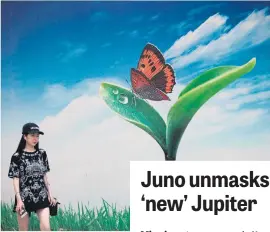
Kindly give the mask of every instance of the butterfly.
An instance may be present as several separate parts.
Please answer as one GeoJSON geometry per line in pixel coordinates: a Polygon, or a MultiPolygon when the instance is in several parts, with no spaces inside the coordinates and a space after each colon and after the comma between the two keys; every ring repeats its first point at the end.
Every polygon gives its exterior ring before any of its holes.
{"type": "Polygon", "coordinates": [[[137,65],[137,69],[131,67],[131,79],[132,91],[139,97],[144,99],[148,99],[154,101],[170,100],[166,93],[172,93],[173,88],[176,83],[175,78],[174,70],[169,64],[165,63],[165,60],[162,54],[157,47],[152,44],[147,43],[143,50],[141,54],[137,65]]]}

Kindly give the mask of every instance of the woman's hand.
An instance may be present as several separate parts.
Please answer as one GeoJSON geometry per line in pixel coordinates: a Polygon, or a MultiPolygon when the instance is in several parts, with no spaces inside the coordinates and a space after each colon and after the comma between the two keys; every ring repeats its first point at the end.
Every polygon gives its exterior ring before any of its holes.
{"type": "Polygon", "coordinates": [[[50,205],[54,206],[55,204],[56,206],[57,200],[53,198],[55,197],[52,197],[52,195],[49,195],[49,199],[50,205]]]}
{"type": "Polygon", "coordinates": [[[18,213],[22,211],[23,208],[25,208],[24,204],[22,200],[18,200],[17,203],[16,208],[16,212],[18,212],[18,213]]]}

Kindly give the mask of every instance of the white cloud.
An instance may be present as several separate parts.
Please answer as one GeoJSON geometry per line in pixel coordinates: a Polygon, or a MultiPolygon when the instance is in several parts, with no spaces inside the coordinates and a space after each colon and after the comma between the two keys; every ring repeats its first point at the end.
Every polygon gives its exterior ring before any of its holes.
{"type": "Polygon", "coordinates": [[[62,62],[67,62],[71,60],[72,59],[82,56],[88,49],[86,45],[74,45],[68,42],[69,43],[65,43],[66,49],[65,47],[65,51],[59,54],[58,57],[62,62]]]}
{"type": "Polygon", "coordinates": [[[109,42],[105,43],[100,46],[103,48],[109,47],[113,44],[109,42]]]}
{"type": "Polygon", "coordinates": [[[124,34],[126,32],[123,30],[118,32],[115,34],[119,36],[124,34]]]}
{"type": "Polygon", "coordinates": [[[138,23],[142,21],[144,17],[141,15],[139,16],[133,17],[131,20],[132,23],[138,23]]]}
{"type": "Polygon", "coordinates": [[[183,21],[180,23],[174,24],[169,27],[168,30],[169,31],[176,31],[178,35],[179,34],[183,34],[183,31],[188,29],[188,28],[192,27],[192,23],[191,20],[185,20],[187,21],[183,21]]]}
{"type": "Polygon", "coordinates": [[[257,83],[255,84],[251,84],[250,81],[247,80],[246,86],[250,86],[254,91],[259,91],[266,90],[270,88],[270,74],[266,75],[258,76],[254,77],[257,79],[257,83]]]}
{"type": "Polygon", "coordinates": [[[239,97],[234,99],[234,103],[237,104],[241,105],[251,103],[267,100],[270,100],[270,91],[262,91],[264,92],[260,92],[251,94],[244,96],[239,97]]]}
{"type": "MultiPolygon", "coordinates": [[[[190,48],[189,43],[187,46],[185,42],[178,42],[177,48],[182,48],[180,52],[175,49],[170,52],[176,58],[172,60],[172,64],[174,68],[182,68],[187,66],[195,62],[204,62],[205,65],[210,61],[215,61],[221,58],[226,56],[237,52],[241,50],[249,48],[259,44],[265,41],[270,38],[270,16],[266,14],[267,8],[262,10],[252,12],[248,17],[239,23],[229,31],[221,36],[217,39],[210,42],[206,45],[200,45],[194,50],[188,54],[181,56],[182,52],[190,48]]],[[[184,40],[185,36],[177,40],[178,41],[184,40]]]]}
{"type": "Polygon", "coordinates": [[[269,80],[267,81],[263,81],[251,87],[254,89],[261,89],[259,90],[264,89],[269,89],[270,87],[270,81],[269,80]]]}
{"type": "Polygon", "coordinates": [[[264,101],[270,99],[270,91],[263,91],[255,93],[252,93],[253,89],[253,85],[249,87],[245,87],[231,88],[226,91],[223,91],[219,93],[212,99],[210,100],[214,102],[214,104],[218,104],[222,105],[228,110],[236,110],[242,107],[246,104],[255,103],[259,103],[264,101]]]}
{"type": "Polygon", "coordinates": [[[129,33],[129,34],[131,37],[135,37],[138,36],[139,33],[138,30],[134,30],[129,33]]]}
{"type": "Polygon", "coordinates": [[[184,36],[175,41],[173,45],[163,54],[166,59],[173,58],[180,55],[185,51],[197,44],[203,39],[206,37],[208,37],[214,33],[218,30],[220,30],[224,25],[226,23],[227,17],[217,14],[214,15],[210,17],[194,31],[190,31],[184,36]]]}
{"type": "Polygon", "coordinates": [[[117,61],[113,61],[115,62],[111,65],[110,64],[110,68],[114,68],[122,62],[119,60],[115,60],[117,61]]]}
{"type": "MultiPolygon", "coordinates": [[[[59,107],[64,106],[70,102],[73,99],[82,95],[83,94],[92,95],[97,93],[100,83],[105,79],[103,78],[90,78],[82,81],[76,84],[70,88],[68,88],[60,84],[57,84],[46,86],[42,98],[45,104],[50,107],[59,107]]],[[[117,78],[111,77],[105,77],[106,81],[116,80],[115,79],[117,78]]],[[[115,81],[118,82],[120,81],[115,81]]]]}
{"type": "Polygon", "coordinates": [[[157,20],[160,16],[160,14],[155,14],[157,15],[153,15],[150,19],[152,21],[153,21],[157,20]]]}
{"type": "Polygon", "coordinates": [[[55,116],[49,116],[44,119],[42,123],[44,127],[48,129],[50,133],[57,134],[59,133],[62,134],[64,130],[71,131],[75,133],[78,128],[77,126],[78,115],[80,115],[80,122],[84,125],[89,123],[93,123],[93,119],[98,119],[99,114],[105,115],[102,110],[104,109],[97,96],[96,97],[85,95],[81,96],[73,100],[59,113],[55,116]],[[63,118],[69,119],[66,122],[63,118]],[[54,123],[58,126],[53,125],[54,123]]]}
{"type": "Polygon", "coordinates": [[[95,22],[101,21],[105,21],[109,19],[110,18],[108,13],[104,11],[99,11],[97,12],[93,12],[95,13],[91,14],[90,19],[90,21],[95,22]]]}
{"type": "Polygon", "coordinates": [[[148,31],[148,34],[151,35],[155,34],[159,29],[160,28],[157,27],[153,28],[153,29],[148,31]]]}
{"type": "Polygon", "coordinates": [[[211,3],[212,4],[206,4],[202,6],[195,8],[194,8],[188,12],[188,17],[193,17],[197,15],[202,13],[203,12],[207,10],[209,13],[209,10],[216,9],[214,8],[219,8],[223,5],[225,4],[223,3],[219,3],[215,4],[211,3]]]}

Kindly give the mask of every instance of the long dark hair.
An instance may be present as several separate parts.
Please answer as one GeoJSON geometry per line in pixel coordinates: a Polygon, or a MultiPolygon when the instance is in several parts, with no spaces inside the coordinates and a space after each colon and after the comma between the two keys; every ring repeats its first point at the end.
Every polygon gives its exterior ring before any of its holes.
{"type": "MultiPolygon", "coordinates": [[[[25,148],[26,144],[26,140],[24,138],[24,134],[23,134],[20,141],[16,151],[15,153],[17,153],[21,154],[25,148]]],[[[35,145],[35,149],[38,150],[39,150],[39,142],[35,145]]],[[[29,134],[25,134],[26,136],[29,134]]]]}

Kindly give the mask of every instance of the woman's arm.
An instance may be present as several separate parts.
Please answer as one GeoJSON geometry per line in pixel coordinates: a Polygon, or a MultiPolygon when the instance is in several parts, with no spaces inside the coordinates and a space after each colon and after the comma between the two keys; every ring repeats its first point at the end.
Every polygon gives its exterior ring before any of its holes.
{"type": "Polygon", "coordinates": [[[49,181],[48,175],[46,172],[44,175],[44,182],[46,187],[48,191],[49,196],[52,196],[52,194],[49,181]]]}
{"type": "Polygon", "coordinates": [[[15,193],[17,200],[18,201],[22,201],[20,194],[19,185],[19,178],[15,177],[13,179],[13,185],[15,193]]]}
{"type": "Polygon", "coordinates": [[[24,207],[24,204],[21,198],[19,188],[19,179],[18,177],[14,177],[13,180],[13,185],[17,201],[16,208],[16,212],[20,212],[24,207]]]}
{"type": "Polygon", "coordinates": [[[55,205],[56,203],[56,201],[53,196],[51,191],[50,184],[48,179],[48,175],[46,172],[44,175],[44,182],[48,191],[48,197],[51,204],[51,205],[55,205]]]}

